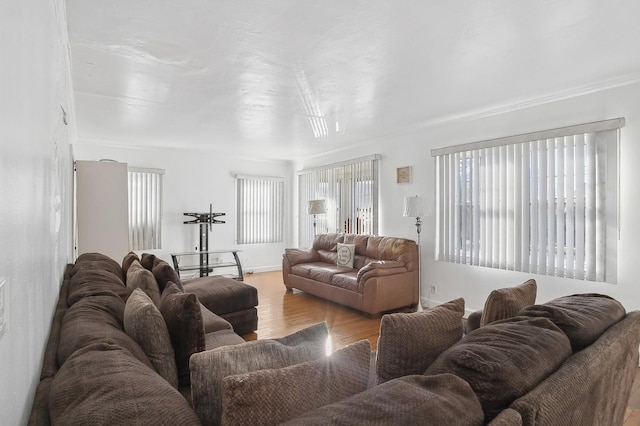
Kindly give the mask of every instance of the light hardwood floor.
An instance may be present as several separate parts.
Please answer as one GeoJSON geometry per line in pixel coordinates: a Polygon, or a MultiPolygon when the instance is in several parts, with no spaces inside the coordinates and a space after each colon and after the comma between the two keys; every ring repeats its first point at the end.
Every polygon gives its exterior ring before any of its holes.
{"type": "MultiPolygon", "coordinates": [[[[321,321],[326,321],[329,329],[333,350],[340,348],[363,339],[368,339],[372,345],[372,349],[376,349],[380,323],[380,318],[371,319],[354,310],[305,294],[296,290],[292,293],[287,293],[282,279],[282,275],[280,271],[251,274],[246,274],[244,281],[257,288],[259,301],[258,310],[258,328],[256,332],[242,337],[248,340],[282,337],[321,321]]],[[[638,369],[626,412],[624,426],[640,426],[640,369],[638,369]]]]}

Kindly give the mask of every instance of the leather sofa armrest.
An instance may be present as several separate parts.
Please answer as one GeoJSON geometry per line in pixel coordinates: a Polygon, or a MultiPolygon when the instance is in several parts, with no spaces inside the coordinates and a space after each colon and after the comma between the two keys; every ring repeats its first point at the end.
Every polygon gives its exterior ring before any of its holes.
{"type": "Polygon", "coordinates": [[[372,277],[379,276],[385,276],[407,272],[407,269],[403,261],[390,261],[380,260],[378,261],[374,261],[367,264],[358,271],[357,276],[357,281],[360,282],[372,277]]]}
{"type": "Polygon", "coordinates": [[[314,249],[287,248],[286,248],[283,256],[291,266],[301,263],[307,263],[319,261],[319,257],[318,252],[314,249]]]}

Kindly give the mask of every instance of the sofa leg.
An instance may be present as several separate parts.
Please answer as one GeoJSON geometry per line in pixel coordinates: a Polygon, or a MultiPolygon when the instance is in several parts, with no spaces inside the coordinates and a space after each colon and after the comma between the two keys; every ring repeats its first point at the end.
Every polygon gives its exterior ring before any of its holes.
{"type": "Polygon", "coordinates": [[[293,288],[287,286],[286,288],[286,292],[288,293],[292,293],[293,292],[293,288]]]}

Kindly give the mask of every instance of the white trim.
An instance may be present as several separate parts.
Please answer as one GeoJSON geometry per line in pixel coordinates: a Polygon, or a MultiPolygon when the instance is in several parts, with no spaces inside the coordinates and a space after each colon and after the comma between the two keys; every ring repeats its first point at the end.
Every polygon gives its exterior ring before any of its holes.
{"type": "Polygon", "coordinates": [[[298,175],[310,172],[338,167],[344,166],[367,161],[374,160],[378,160],[382,157],[379,153],[366,156],[352,159],[324,165],[314,167],[306,169],[299,170],[296,172],[298,175]]]}
{"type": "Polygon", "coordinates": [[[547,139],[558,137],[563,137],[578,134],[590,133],[608,130],[619,129],[625,126],[625,119],[624,117],[607,120],[541,131],[475,142],[468,143],[447,147],[431,149],[431,157],[442,155],[488,148],[547,139]]]}

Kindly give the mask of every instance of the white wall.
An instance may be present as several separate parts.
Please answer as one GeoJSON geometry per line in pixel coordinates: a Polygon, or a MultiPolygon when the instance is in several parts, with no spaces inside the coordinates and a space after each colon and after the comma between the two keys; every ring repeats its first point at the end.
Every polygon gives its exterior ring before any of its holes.
{"type": "Polygon", "coordinates": [[[423,300],[429,296],[432,304],[450,300],[460,296],[464,297],[468,312],[482,307],[487,295],[492,289],[517,284],[531,277],[538,281],[538,301],[542,303],[556,297],[581,292],[597,292],[610,295],[621,301],[628,310],[640,309],[640,288],[635,267],[640,261],[637,243],[640,239],[640,222],[637,218],[640,210],[640,168],[636,163],[640,156],[640,83],[638,83],[566,99],[476,119],[454,121],[437,126],[427,127],[421,132],[369,141],[363,147],[295,164],[297,169],[357,157],[372,153],[381,153],[381,221],[380,234],[416,238],[414,219],[402,217],[402,199],[408,195],[420,195],[426,197],[429,210],[423,222],[422,243],[422,282],[423,300]],[[430,154],[431,149],[458,144],[607,119],[625,116],[627,125],[621,131],[620,197],[621,233],[618,249],[618,284],[612,284],[587,282],[434,261],[435,218],[433,209],[435,197],[435,180],[434,161],[430,154]],[[413,184],[396,184],[396,168],[409,165],[413,168],[413,184]],[[437,285],[438,294],[427,295],[431,285],[437,285]]]}
{"type": "MultiPolygon", "coordinates": [[[[107,158],[128,164],[135,167],[165,168],[162,231],[162,250],[145,251],[151,252],[171,263],[170,253],[193,251],[199,244],[199,225],[182,223],[194,218],[183,215],[187,212],[202,213],[209,211],[209,204],[213,203],[213,211],[226,214],[216,219],[225,221],[225,224],[214,224],[209,232],[209,250],[237,248],[241,250],[239,256],[244,270],[257,272],[281,268],[281,258],[285,247],[291,245],[291,234],[287,233],[284,243],[245,245],[235,245],[235,187],[234,174],[266,176],[279,176],[288,178],[284,192],[291,193],[290,182],[292,163],[283,161],[262,161],[243,158],[240,152],[236,157],[213,152],[200,152],[185,150],[159,150],[118,148],[79,140],[75,151],[77,160],[98,160],[107,158]]],[[[290,200],[286,199],[287,211],[291,211],[290,200]]],[[[291,217],[285,217],[285,224],[291,223],[291,217]]]]}
{"type": "Polygon", "coordinates": [[[0,29],[0,50],[3,56],[0,71],[0,235],[0,286],[0,318],[4,313],[5,325],[0,337],[0,423],[7,425],[26,424],[40,374],[43,352],[65,265],[70,261],[72,253],[71,240],[71,206],[72,164],[70,142],[75,136],[73,107],[71,99],[69,53],[63,0],[44,2],[31,0],[3,2],[0,29]],[[67,112],[68,126],[63,123],[61,105],[67,112]]]}

